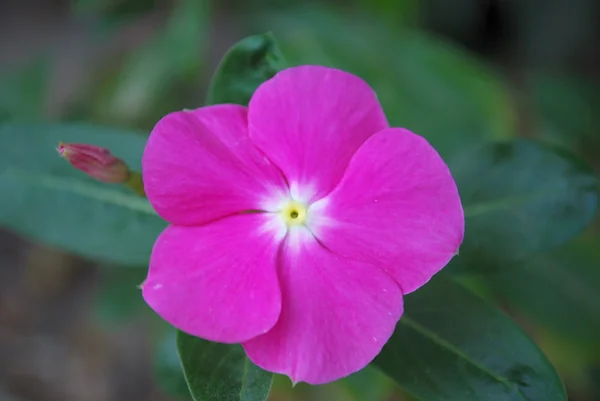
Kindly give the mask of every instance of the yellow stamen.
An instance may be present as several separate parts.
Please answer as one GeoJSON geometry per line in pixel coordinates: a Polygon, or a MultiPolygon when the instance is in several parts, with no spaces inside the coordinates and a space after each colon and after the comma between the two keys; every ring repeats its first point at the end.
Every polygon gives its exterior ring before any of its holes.
{"type": "Polygon", "coordinates": [[[291,201],[282,208],[280,214],[282,218],[288,226],[297,225],[302,225],[305,223],[307,215],[307,209],[306,205],[296,201],[291,201]]]}

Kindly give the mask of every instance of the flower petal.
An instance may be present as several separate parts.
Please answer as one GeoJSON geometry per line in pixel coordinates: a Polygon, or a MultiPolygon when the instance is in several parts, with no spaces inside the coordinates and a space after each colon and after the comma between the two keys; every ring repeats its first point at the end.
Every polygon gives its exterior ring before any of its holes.
{"type": "Polygon", "coordinates": [[[361,147],[353,158],[339,186],[327,197],[313,204],[309,210],[309,228],[327,248],[342,256],[373,263],[388,272],[402,288],[404,294],[412,292],[424,284],[456,255],[464,234],[464,215],[456,185],[447,166],[436,151],[421,137],[405,129],[391,128],[376,134],[361,147]]]}
{"type": "Polygon", "coordinates": [[[268,331],[277,321],[281,306],[281,298],[276,269],[276,259],[282,235],[269,228],[268,214],[246,214],[229,217],[200,227],[169,226],[159,237],[154,247],[150,262],[149,274],[142,288],[144,298],[148,305],[165,320],[182,331],[208,340],[229,343],[244,341],[268,331]]]}
{"type": "Polygon", "coordinates": [[[361,369],[374,359],[391,336],[403,310],[402,294],[396,283],[385,273],[376,267],[337,256],[324,249],[306,228],[295,227],[288,235],[280,252],[279,272],[282,295],[282,311],[278,322],[268,333],[243,343],[249,358],[256,364],[266,370],[288,375],[295,383],[303,381],[313,384],[329,382],[348,375],[361,369]]]}
{"type": "Polygon", "coordinates": [[[143,181],[148,198],[159,215],[171,223],[183,225],[201,224],[218,218],[245,210],[262,209],[266,201],[274,197],[282,197],[281,193],[289,193],[282,174],[260,152],[249,139],[247,127],[247,108],[235,105],[217,105],[186,111],[171,113],[158,122],[150,136],[143,155],[143,181]]]}
{"type": "Polygon", "coordinates": [[[306,202],[317,199],[329,193],[340,180],[352,156],[367,138],[388,126],[385,116],[373,90],[361,79],[344,71],[318,66],[301,66],[282,71],[259,87],[250,101],[248,118],[251,139],[282,171],[290,184],[293,196],[298,200],[306,202]]]}

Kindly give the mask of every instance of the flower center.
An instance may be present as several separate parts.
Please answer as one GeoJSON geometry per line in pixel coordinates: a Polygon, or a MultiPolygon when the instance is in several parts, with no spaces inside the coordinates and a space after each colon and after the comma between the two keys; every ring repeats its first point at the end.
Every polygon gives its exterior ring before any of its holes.
{"type": "Polygon", "coordinates": [[[305,223],[307,215],[307,209],[306,205],[296,201],[291,200],[281,209],[280,215],[285,222],[288,226],[295,225],[301,225],[305,223]]]}

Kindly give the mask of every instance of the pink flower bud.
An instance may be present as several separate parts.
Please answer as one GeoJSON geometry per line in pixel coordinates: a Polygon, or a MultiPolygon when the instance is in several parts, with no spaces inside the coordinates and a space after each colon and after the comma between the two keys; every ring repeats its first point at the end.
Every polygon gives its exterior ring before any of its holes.
{"type": "Polygon", "coordinates": [[[58,151],[60,155],[69,161],[71,165],[92,177],[100,181],[110,183],[123,183],[127,181],[130,173],[128,168],[124,161],[112,155],[109,150],[96,146],[85,144],[69,144],[59,143],[58,151]]]}

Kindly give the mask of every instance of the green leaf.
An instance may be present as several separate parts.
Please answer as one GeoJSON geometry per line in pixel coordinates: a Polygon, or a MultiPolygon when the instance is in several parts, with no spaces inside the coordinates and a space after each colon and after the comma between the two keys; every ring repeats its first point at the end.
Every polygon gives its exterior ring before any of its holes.
{"type": "Polygon", "coordinates": [[[263,401],[267,399],[273,379],[273,374],[265,371],[251,363],[247,357],[241,345],[231,345],[209,342],[178,331],[177,344],[185,376],[193,397],[195,401],[263,401]]]}
{"type": "Polygon", "coordinates": [[[320,64],[342,69],[362,77],[374,88],[392,126],[405,127],[427,138],[444,158],[461,151],[464,144],[491,138],[504,138],[512,135],[515,127],[513,109],[507,88],[495,74],[463,50],[428,36],[422,32],[389,30],[378,21],[369,20],[362,15],[340,16],[336,13],[312,7],[310,11],[300,9],[291,14],[276,14],[267,18],[268,26],[273,26],[287,59],[294,65],[303,64],[320,64]]]}
{"type": "Polygon", "coordinates": [[[167,394],[176,398],[186,400],[191,399],[190,391],[187,384],[179,357],[177,347],[177,335],[175,330],[171,329],[163,339],[159,343],[156,349],[154,360],[154,364],[155,376],[159,385],[167,394]]]}
{"type": "Polygon", "coordinates": [[[266,33],[245,38],[233,46],[223,58],[211,82],[207,99],[207,104],[214,104],[231,103],[243,105],[247,105],[252,95],[259,85],[270,78],[286,66],[286,62],[274,37],[270,34],[266,33]]]}
{"type": "Polygon", "coordinates": [[[503,263],[522,260],[531,255],[563,244],[580,233],[592,221],[598,207],[598,182],[591,169],[573,156],[555,148],[527,140],[516,140],[505,142],[493,142],[470,149],[460,156],[449,161],[450,168],[457,183],[464,208],[466,223],[465,237],[458,257],[453,260],[452,265],[467,266],[475,270],[490,269],[503,263]]]}
{"type": "Polygon", "coordinates": [[[578,76],[573,76],[542,74],[532,74],[531,81],[533,106],[538,118],[538,135],[558,143],[582,154],[589,155],[591,159],[595,159],[600,149],[600,116],[596,112],[600,107],[600,86],[596,81],[578,76]]]}
{"type": "Polygon", "coordinates": [[[148,201],[125,188],[95,181],[73,167],[58,155],[55,149],[59,141],[87,143],[109,148],[116,156],[124,159],[133,170],[141,169],[141,157],[146,141],[146,137],[133,132],[83,125],[12,125],[0,125],[0,194],[0,224],[28,238],[70,251],[81,256],[124,265],[146,265],[154,242],[161,231],[166,227],[166,223],[156,215],[148,201]]]}
{"type": "Polygon", "coordinates": [[[429,401],[566,401],[566,395],[560,379],[546,358],[536,346],[511,320],[459,285],[438,277],[419,290],[405,297],[405,312],[392,337],[373,363],[397,382],[401,387],[420,400],[429,401]]]}
{"type": "Polygon", "coordinates": [[[597,354],[600,350],[600,277],[600,250],[598,246],[598,238],[581,238],[553,252],[539,255],[520,264],[507,266],[490,276],[487,281],[495,295],[519,314],[525,316],[532,322],[539,325],[580,348],[584,348],[597,354]]]}
{"type": "Polygon", "coordinates": [[[139,286],[143,282],[147,275],[147,268],[141,268],[122,269],[118,268],[106,268],[99,272],[99,287],[93,303],[93,310],[94,316],[100,323],[112,326],[121,324],[134,318],[141,313],[151,311],[143,300],[139,286]]]}

